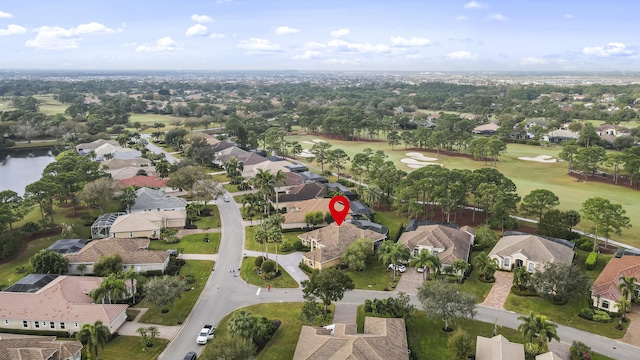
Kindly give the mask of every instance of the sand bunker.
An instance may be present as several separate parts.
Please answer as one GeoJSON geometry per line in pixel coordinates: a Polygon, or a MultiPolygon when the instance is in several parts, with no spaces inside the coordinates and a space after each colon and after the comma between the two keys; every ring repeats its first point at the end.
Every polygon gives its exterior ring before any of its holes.
{"type": "Polygon", "coordinates": [[[545,155],[540,155],[536,157],[519,157],[518,159],[526,161],[533,161],[545,163],[554,163],[558,161],[557,159],[553,158],[553,156],[545,155]]]}
{"type": "Polygon", "coordinates": [[[316,143],[309,141],[303,141],[302,143],[304,144],[315,145],[316,143]]]}
{"type": "Polygon", "coordinates": [[[442,166],[442,164],[430,162],[426,162],[415,160],[417,159],[406,158],[399,160],[410,168],[414,168],[415,169],[423,167],[429,165],[435,165],[442,166]]]}
{"type": "Polygon", "coordinates": [[[427,157],[420,153],[412,152],[408,152],[410,153],[406,153],[405,155],[411,158],[421,161],[427,161],[427,162],[431,161],[435,161],[439,160],[437,158],[427,157]]]}
{"type": "Polygon", "coordinates": [[[439,163],[425,163],[421,164],[406,164],[406,166],[413,169],[417,169],[422,168],[428,165],[435,165],[440,166],[442,167],[443,165],[439,163]]]}
{"type": "Polygon", "coordinates": [[[314,143],[327,142],[321,139],[314,139],[312,140],[314,143]]]}
{"type": "Polygon", "coordinates": [[[309,157],[313,157],[315,156],[311,153],[310,153],[308,149],[302,149],[304,150],[300,153],[295,155],[302,157],[309,158],[309,157]]]}

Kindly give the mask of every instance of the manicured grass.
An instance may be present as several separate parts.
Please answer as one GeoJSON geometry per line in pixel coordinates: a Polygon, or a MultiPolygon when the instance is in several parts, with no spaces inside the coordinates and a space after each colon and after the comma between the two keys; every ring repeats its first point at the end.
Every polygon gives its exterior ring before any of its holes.
{"type": "Polygon", "coordinates": [[[218,174],[210,175],[212,179],[220,183],[227,182],[231,181],[230,180],[226,173],[224,174],[218,174]]]}
{"type": "Polygon", "coordinates": [[[180,276],[184,276],[190,274],[194,275],[196,282],[192,286],[192,290],[183,292],[181,297],[175,303],[169,306],[169,312],[165,314],[161,314],[161,308],[147,303],[144,299],[134,307],[149,308],[149,310],[141,317],[140,322],[143,323],[165,325],[175,325],[185,319],[191,311],[201,292],[213,268],[214,261],[205,261],[187,260],[185,265],[181,269],[180,276]]]}
{"type": "Polygon", "coordinates": [[[576,261],[576,265],[591,278],[591,281],[595,281],[606,265],[614,256],[614,254],[598,254],[597,262],[595,268],[592,270],[586,270],[585,262],[589,252],[583,251],[578,249],[574,249],[577,255],[576,261]]]}
{"type": "MultiPolygon", "coordinates": [[[[217,228],[221,227],[220,213],[219,212],[218,207],[214,205],[212,211],[211,216],[200,216],[198,221],[193,222],[201,229],[208,228],[212,229],[213,228],[217,228]]],[[[207,205],[208,208],[211,208],[211,205],[207,205]]]]}
{"type": "MultiPolygon", "coordinates": [[[[382,291],[383,290],[392,290],[392,280],[393,274],[391,271],[387,272],[387,266],[384,264],[378,261],[374,254],[367,259],[367,268],[363,271],[355,271],[347,268],[344,271],[350,276],[354,283],[355,289],[374,290],[382,291]]],[[[396,285],[401,276],[402,275],[398,272],[396,279],[396,285]]],[[[393,296],[391,292],[389,296],[393,296]]]]}
{"type": "Polygon", "coordinates": [[[169,340],[159,338],[153,339],[154,347],[143,347],[141,337],[133,336],[118,336],[107,344],[99,353],[100,359],[120,359],[127,358],[139,360],[152,360],[157,359],[160,354],[168,344],[169,340]]]}
{"type": "MultiPolygon", "coordinates": [[[[479,303],[483,302],[491,289],[494,283],[484,283],[479,280],[480,271],[476,270],[473,270],[468,278],[460,285],[461,289],[467,292],[472,293],[476,296],[476,302],[479,303]]],[[[472,264],[474,259],[481,251],[477,251],[471,253],[470,260],[472,264]]]]}
{"type": "MultiPolygon", "coordinates": [[[[254,226],[245,227],[245,243],[244,248],[248,250],[255,251],[265,251],[265,244],[255,241],[255,235],[257,231],[258,225],[254,223],[254,226]]],[[[305,232],[299,232],[283,232],[283,241],[292,246],[294,242],[298,240],[297,236],[305,232]]],[[[294,251],[293,249],[286,251],[282,251],[281,247],[282,243],[278,244],[278,252],[282,254],[287,254],[294,251]]],[[[274,243],[270,243],[268,247],[269,253],[275,253],[276,249],[274,243]]]]}
{"type": "Polygon", "coordinates": [[[12,261],[0,264],[0,288],[3,289],[19,280],[28,274],[32,269],[29,259],[37,252],[42,249],[46,248],[59,239],[59,236],[54,236],[33,240],[30,242],[25,252],[12,261]],[[25,267],[26,271],[20,274],[16,273],[15,269],[20,266],[25,267]]]}
{"type": "Polygon", "coordinates": [[[126,310],[127,317],[132,320],[140,313],[140,310],[132,308],[130,308],[126,310]]]}
{"type": "Polygon", "coordinates": [[[234,184],[222,184],[223,188],[227,190],[230,193],[234,193],[240,191],[238,187],[238,185],[234,184]]]}
{"type": "MultiPolygon", "coordinates": [[[[243,259],[240,275],[242,279],[249,279],[249,284],[266,288],[268,284],[273,288],[296,288],[300,285],[288,274],[284,268],[280,266],[281,275],[275,278],[268,280],[262,279],[259,275],[254,272],[255,262],[256,257],[247,257],[243,259]]],[[[270,260],[275,260],[275,256],[270,256],[270,260]]]]}
{"type": "Polygon", "coordinates": [[[394,211],[387,211],[383,212],[377,212],[374,216],[374,221],[380,224],[389,228],[389,238],[394,240],[401,226],[407,227],[408,219],[403,215],[399,215],[394,211]]]}
{"type": "Polygon", "coordinates": [[[221,236],[221,233],[202,233],[198,234],[185,235],[178,243],[172,244],[168,244],[161,240],[151,240],[149,247],[150,250],[167,250],[171,249],[175,250],[178,246],[184,248],[184,253],[191,254],[216,254],[219,248],[221,236]],[[204,240],[208,235],[209,243],[205,242],[204,240]]]}
{"type": "Polygon", "coordinates": [[[8,148],[13,150],[18,149],[24,149],[51,148],[55,146],[63,145],[61,144],[63,143],[59,141],[53,142],[48,142],[50,141],[44,142],[33,141],[30,143],[16,143],[15,145],[8,148]]]}
{"type": "Polygon", "coordinates": [[[233,196],[234,201],[238,204],[242,205],[244,202],[244,195],[235,195],[237,196],[233,196]]]}
{"type": "MultiPolygon", "coordinates": [[[[546,315],[550,321],[554,322],[614,339],[619,339],[623,337],[625,330],[616,330],[618,322],[616,318],[612,323],[602,323],[586,320],[577,316],[580,310],[588,306],[589,299],[585,297],[579,299],[575,299],[564,305],[560,306],[555,305],[539,297],[523,297],[510,293],[504,305],[505,309],[528,315],[530,309],[539,315],[546,315]]],[[[625,328],[629,323],[625,323],[625,328]]]]}

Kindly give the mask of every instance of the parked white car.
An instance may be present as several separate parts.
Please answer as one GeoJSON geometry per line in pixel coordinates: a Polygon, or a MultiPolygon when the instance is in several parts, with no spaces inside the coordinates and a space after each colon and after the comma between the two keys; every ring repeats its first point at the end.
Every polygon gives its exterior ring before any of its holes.
{"type": "MultiPolygon", "coordinates": [[[[406,265],[402,264],[398,264],[397,266],[396,264],[396,271],[403,273],[406,271],[406,265]]],[[[389,264],[388,267],[388,271],[393,271],[394,267],[393,264],[389,264]]]]}
{"type": "Polygon", "coordinates": [[[211,325],[204,325],[203,329],[202,329],[198,335],[197,340],[197,344],[203,345],[207,343],[207,341],[213,339],[214,335],[215,328],[211,325]]]}

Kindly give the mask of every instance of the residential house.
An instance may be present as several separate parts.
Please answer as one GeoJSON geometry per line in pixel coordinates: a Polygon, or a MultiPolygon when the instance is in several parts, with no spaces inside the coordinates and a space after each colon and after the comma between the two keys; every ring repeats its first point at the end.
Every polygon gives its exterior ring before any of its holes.
{"type": "Polygon", "coordinates": [[[337,193],[341,194],[350,200],[355,200],[356,196],[356,194],[350,190],[345,186],[339,183],[335,182],[330,182],[325,185],[330,192],[337,193]]]}
{"type": "Polygon", "coordinates": [[[169,255],[166,251],[154,250],[147,250],[149,245],[150,239],[110,239],[104,239],[91,241],[85,247],[74,253],[70,253],[63,255],[69,260],[68,274],[75,275],[92,274],[94,263],[98,261],[103,257],[118,254],[121,256],[123,263],[123,269],[125,272],[132,268],[135,272],[150,271],[164,271],[169,261],[169,255]],[[79,264],[84,264],[86,268],[82,272],[77,269],[79,264]]]}
{"type": "Polygon", "coordinates": [[[423,250],[427,250],[437,255],[443,266],[451,266],[455,260],[463,260],[468,262],[471,248],[475,239],[475,232],[473,228],[466,226],[458,229],[440,224],[433,224],[429,225],[420,225],[413,229],[410,228],[402,234],[398,241],[409,249],[414,257],[418,255],[423,250]]]}
{"type": "Polygon", "coordinates": [[[122,215],[116,218],[110,228],[110,237],[115,238],[132,238],[143,237],[151,239],[155,239],[159,238],[161,228],[178,228],[186,226],[186,211],[182,210],[167,210],[165,211],[148,211],[122,215]]]}
{"type": "MultiPolygon", "coordinates": [[[[315,198],[307,200],[291,202],[287,202],[283,205],[286,209],[286,213],[283,215],[284,219],[283,228],[288,229],[298,228],[301,229],[308,228],[309,224],[305,220],[306,214],[313,212],[320,211],[324,215],[328,210],[329,204],[331,200],[330,198],[315,198]]],[[[327,225],[325,223],[317,225],[322,226],[327,225]]]]}
{"type": "Polygon", "coordinates": [[[495,135],[500,127],[500,126],[494,123],[490,123],[488,124],[484,124],[476,127],[471,131],[475,134],[484,135],[495,135]]]}
{"type": "Polygon", "coordinates": [[[316,173],[309,171],[305,171],[305,172],[298,173],[303,177],[305,183],[306,182],[313,182],[325,184],[329,182],[328,179],[316,173]]]}
{"type": "Polygon", "coordinates": [[[137,150],[128,148],[124,148],[118,145],[113,145],[109,143],[106,143],[94,149],[96,160],[101,161],[110,157],[117,159],[127,160],[135,158],[140,158],[142,154],[137,150]]]}
{"type": "Polygon", "coordinates": [[[277,173],[279,171],[286,172],[290,171],[285,167],[288,162],[284,161],[273,161],[267,160],[260,163],[255,164],[251,165],[245,165],[242,174],[245,178],[251,178],[255,176],[260,172],[258,170],[267,171],[273,174],[277,173]]]}
{"type": "Polygon", "coordinates": [[[491,338],[487,338],[482,336],[477,336],[475,359],[478,360],[525,360],[524,345],[519,343],[513,343],[500,334],[491,338]]]}
{"type": "Polygon", "coordinates": [[[77,152],[82,155],[86,155],[92,151],[93,150],[94,151],[101,146],[108,144],[114,146],[119,146],[119,144],[116,140],[112,140],[99,139],[92,142],[79,144],[75,147],[77,152]]]}
{"type": "Polygon", "coordinates": [[[627,276],[635,277],[638,281],[636,285],[637,286],[636,295],[640,297],[640,256],[625,256],[618,258],[612,258],[605,267],[593,284],[591,294],[593,306],[611,312],[618,312],[619,310],[617,302],[623,297],[618,287],[621,282],[620,277],[627,276]]]}
{"type": "Polygon", "coordinates": [[[553,143],[558,143],[566,141],[572,141],[572,140],[576,141],[580,138],[578,134],[570,130],[558,129],[559,130],[554,130],[548,133],[544,138],[544,140],[553,143]]]}
{"type": "Polygon", "coordinates": [[[91,227],[91,231],[92,239],[109,237],[111,227],[115,221],[118,217],[127,214],[122,212],[117,213],[109,213],[101,214],[94,222],[91,227]]]}
{"type": "Polygon", "coordinates": [[[286,192],[287,188],[293,186],[302,184],[304,179],[297,173],[293,172],[288,171],[284,172],[285,177],[281,183],[275,184],[274,189],[277,193],[282,193],[286,192]]]}
{"type": "Polygon", "coordinates": [[[131,166],[143,168],[144,169],[152,166],[151,160],[143,158],[123,159],[117,159],[113,158],[113,159],[104,160],[101,164],[101,166],[113,170],[119,169],[131,166]]]}
{"type": "Polygon", "coordinates": [[[114,180],[120,180],[120,181],[132,178],[139,175],[139,173],[142,169],[148,176],[156,176],[156,170],[154,166],[143,167],[135,166],[128,166],[126,167],[106,170],[105,172],[109,173],[114,180]]]}
{"type": "Polygon", "coordinates": [[[368,220],[373,221],[375,213],[372,209],[370,209],[367,205],[362,202],[358,201],[350,200],[350,210],[353,217],[357,219],[368,220]]]}
{"type": "Polygon", "coordinates": [[[286,166],[291,172],[298,173],[302,172],[309,171],[308,167],[305,165],[298,163],[294,163],[296,164],[291,164],[286,166]]]}
{"type": "Polygon", "coordinates": [[[353,224],[348,222],[344,222],[339,226],[334,222],[328,226],[305,233],[298,236],[304,246],[310,246],[310,251],[302,255],[304,263],[313,269],[320,269],[341,264],[341,257],[347,247],[360,238],[367,238],[372,240],[372,248],[376,246],[388,237],[375,231],[359,228],[353,224]]]}
{"type": "Polygon", "coordinates": [[[398,360],[409,359],[409,355],[405,321],[401,318],[383,318],[365,317],[364,326],[364,333],[358,335],[356,325],[336,324],[324,327],[303,326],[300,333],[293,359],[298,360],[325,359],[345,359],[372,360],[391,359],[398,360]]]}
{"type": "Polygon", "coordinates": [[[287,205],[283,205],[289,202],[297,202],[312,199],[323,198],[325,193],[325,188],[323,185],[316,183],[304,183],[306,184],[295,185],[287,188],[285,193],[278,196],[278,204],[272,201],[273,208],[279,209],[287,205]]]}
{"type": "Polygon", "coordinates": [[[66,341],[56,340],[56,336],[38,336],[15,334],[0,334],[0,359],[45,360],[81,360],[82,343],[78,341],[66,341]]]}
{"type": "Polygon", "coordinates": [[[178,197],[168,197],[163,191],[151,189],[152,188],[143,187],[136,190],[136,199],[135,203],[131,208],[131,213],[154,211],[161,211],[176,210],[185,211],[187,206],[186,200],[178,197]]]}
{"type": "Polygon", "coordinates": [[[43,274],[30,274],[0,293],[0,321],[4,329],[67,331],[70,335],[80,330],[84,324],[93,324],[99,320],[113,333],[125,322],[128,305],[124,304],[96,304],[88,294],[100,285],[102,278],[85,276],[63,276],[43,274]]]}
{"type": "Polygon", "coordinates": [[[527,234],[519,234],[517,235],[508,235],[501,238],[489,253],[489,257],[497,261],[499,269],[508,270],[515,268],[525,266],[528,272],[533,272],[542,268],[545,263],[564,263],[571,264],[574,257],[574,243],[564,240],[558,239],[544,238],[539,236],[527,234]]]}
{"type": "Polygon", "coordinates": [[[126,187],[130,186],[139,187],[166,188],[167,179],[163,179],[159,177],[153,176],[149,176],[138,175],[125,179],[120,180],[121,184],[126,187]]]}

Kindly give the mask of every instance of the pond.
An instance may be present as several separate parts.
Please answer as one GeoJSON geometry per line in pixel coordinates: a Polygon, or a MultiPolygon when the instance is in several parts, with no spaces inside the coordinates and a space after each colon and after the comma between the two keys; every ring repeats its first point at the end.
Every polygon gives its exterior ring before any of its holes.
{"type": "Polygon", "coordinates": [[[13,190],[21,196],[24,194],[24,190],[26,186],[40,179],[44,168],[50,163],[55,161],[55,155],[51,149],[34,149],[30,150],[24,150],[0,151],[0,191],[5,190],[13,190]]]}

